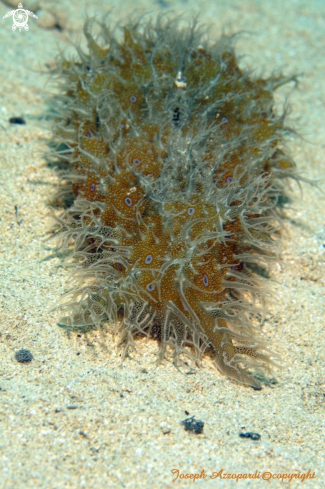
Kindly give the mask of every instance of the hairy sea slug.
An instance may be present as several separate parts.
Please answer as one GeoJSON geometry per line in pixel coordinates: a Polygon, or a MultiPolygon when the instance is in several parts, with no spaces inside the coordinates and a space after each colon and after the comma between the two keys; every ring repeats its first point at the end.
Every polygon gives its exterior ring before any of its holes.
{"type": "Polygon", "coordinates": [[[139,19],[123,27],[111,27],[109,23],[88,19],[83,30],[89,47],[85,52],[78,45],[76,59],[59,56],[54,70],[59,81],[60,93],[56,107],[55,142],[61,181],[60,198],[67,203],[53,235],[61,237],[63,248],[69,249],[76,283],[63,307],[66,312],[60,323],[69,329],[87,329],[117,324],[126,353],[139,333],[158,340],[159,360],[172,357],[175,363],[185,354],[199,364],[204,352],[209,352],[221,372],[243,384],[260,388],[258,377],[270,368],[272,356],[259,332],[265,313],[265,270],[271,261],[277,260],[277,246],[282,221],[279,205],[289,178],[298,179],[293,162],[283,151],[285,113],[275,115],[273,90],[293,79],[279,76],[266,79],[254,78],[238,67],[234,52],[234,37],[223,36],[215,44],[205,36],[205,30],[194,22],[190,26],[167,16],[159,16],[156,21],[139,19]]]}

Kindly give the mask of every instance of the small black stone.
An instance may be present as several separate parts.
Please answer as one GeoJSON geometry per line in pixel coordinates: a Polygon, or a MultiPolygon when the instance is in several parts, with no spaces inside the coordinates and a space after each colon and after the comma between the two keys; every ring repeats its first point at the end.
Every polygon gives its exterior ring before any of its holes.
{"type": "Polygon", "coordinates": [[[239,436],[243,438],[249,438],[256,441],[259,440],[260,440],[261,436],[260,434],[251,432],[246,432],[244,433],[239,433],[239,436]]]}
{"type": "Polygon", "coordinates": [[[15,353],[15,357],[18,362],[23,363],[29,363],[32,361],[33,357],[32,353],[27,349],[20,349],[19,351],[15,353]]]}
{"type": "Polygon", "coordinates": [[[192,431],[196,434],[201,434],[203,431],[204,426],[204,422],[200,420],[195,420],[194,416],[191,417],[186,419],[180,422],[184,425],[184,429],[187,431],[192,431]]]}
{"type": "Polygon", "coordinates": [[[11,117],[9,120],[10,123],[13,124],[19,124],[23,125],[27,123],[26,122],[22,117],[11,117]]]}

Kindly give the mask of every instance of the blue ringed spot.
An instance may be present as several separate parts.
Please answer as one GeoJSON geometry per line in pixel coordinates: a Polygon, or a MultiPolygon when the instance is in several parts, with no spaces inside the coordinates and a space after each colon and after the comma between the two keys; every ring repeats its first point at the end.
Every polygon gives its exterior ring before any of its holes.
{"type": "Polygon", "coordinates": [[[123,125],[122,123],[120,127],[123,129],[125,127],[124,123],[123,125]]]}
{"type": "Polygon", "coordinates": [[[95,189],[95,183],[92,183],[90,189],[92,191],[96,190],[95,189]]]}
{"type": "Polygon", "coordinates": [[[155,289],[155,284],[151,283],[147,285],[146,288],[147,290],[151,292],[152,291],[155,289]]]}
{"type": "Polygon", "coordinates": [[[135,96],[131,96],[130,99],[131,102],[134,103],[138,100],[137,99],[135,96]]]}
{"type": "Polygon", "coordinates": [[[132,202],[133,203],[131,198],[127,197],[123,200],[125,200],[125,204],[129,207],[132,206],[132,202]]]}
{"type": "Polygon", "coordinates": [[[139,158],[133,158],[133,160],[132,161],[134,166],[135,166],[139,165],[141,161],[140,160],[139,158]]]}
{"type": "Polygon", "coordinates": [[[195,209],[192,207],[188,208],[188,212],[187,210],[188,215],[192,216],[195,212],[195,209]]]}
{"type": "Polygon", "coordinates": [[[232,177],[227,177],[227,183],[232,183],[233,180],[232,177]]]}
{"type": "Polygon", "coordinates": [[[221,122],[225,123],[229,123],[229,120],[225,117],[223,117],[221,121],[221,122]]]}
{"type": "Polygon", "coordinates": [[[153,258],[151,254],[150,254],[146,256],[145,261],[146,264],[150,264],[153,260],[153,258]]]}
{"type": "Polygon", "coordinates": [[[203,283],[206,288],[209,284],[209,280],[206,274],[204,274],[203,277],[203,283]]]}
{"type": "Polygon", "coordinates": [[[87,138],[91,138],[92,136],[92,135],[91,131],[88,131],[86,136],[87,138]]]}

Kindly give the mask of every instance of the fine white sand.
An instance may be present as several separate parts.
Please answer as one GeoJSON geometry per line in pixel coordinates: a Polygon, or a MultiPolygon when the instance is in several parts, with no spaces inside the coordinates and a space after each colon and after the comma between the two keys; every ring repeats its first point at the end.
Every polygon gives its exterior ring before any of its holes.
{"type": "MultiPolygon", "coordinates": [[[[135,6],[133,1],[91,1],[51,1],[26,0],[24,7],[37,13],[39,20],[29,18],[29,32],[12,32],[12,18],[1,20],[0,103],[0,269],[1,276],[0,353],[0,488],[132,488],[193,487],[193,481],[179,479],[173,483],[173,468],[188,474],[205,472],[206,478],[194,483],[206,487],[255,487],[257,480],[215,480],[208,478],[214,472],[245,474],[268,471],[275,475],[312,471],[316,478],[303,482],[303,488],[322,488],[324,484],[325,408],[324,288],[325,256],[324,192],[303,184],[303,193],[293,184],[292,202],[286,206],[288,220],[283,240],[282,265],[274,268],[271,278],[270,311],[263,330],[274,350],[281,353],[284,368],[276,372],[277,382],[256,392],[221,376],[206,359],[203,369],[193,369],[190,375],[182,374],[169,362],[155,367],[155,341],[137,340],[137,351],[121,365],[116,340],[107,333],[104,346],[97,333],[81,336],[73,334],[69,337],[57,324],[59,313],[50,311],[69,287],[69,273],[63,268],[53,242],[43,242],[51,222],[48,203],[55,192],[57,177],[44,156],[51,133],[51,122],[43,117],[46,110],[45,92],[50,89],[40,72],[52,63],[59,48],[68,48],[68,38],[80,39],[85,12],[101,14],[111,8],[113,18],[126,18],[135,6]],[[205,422],[201,436],[185,431],[180,421],[187,417],[185,411],[205,422]],[[22,348],[30,349],[35,359],[23,365],[15,360],[15,353],[22,348]],[[262,438],[258,441],[238,437],[244,431],[258,432],[262,438]],[[23,116],[27,125],[13,125],[8,122],[12,116],[23,116]]],[[[237,55],[244,55],[240,64],[266,76],[273,71],[303,74],[299,88],[287,87],[278,92],[279,108],[288,96],[292,110],[288,121],[302,133],[303,139],[290,139],[289,147],[300,172],[307,178],[324,178],[325,40],[324,2],[314,0],[252,0],[150,1],[140,0],[136,7],[156,13],[171,8],[189,18],[199,12],[201,21],[212,25],[211,36],[217,38],[225,27],[226,32],[249,31],[237,44],[237,55]]],[[[289,483],[273,478],[270,482],[259,481],[260,487],[288,487],[289,483]]],[[[14,7],[0,2],[0,18],[16,6],[10,2],[14,7]]],[[[302,482],[291,481],[293,487],[302,482]]]]}

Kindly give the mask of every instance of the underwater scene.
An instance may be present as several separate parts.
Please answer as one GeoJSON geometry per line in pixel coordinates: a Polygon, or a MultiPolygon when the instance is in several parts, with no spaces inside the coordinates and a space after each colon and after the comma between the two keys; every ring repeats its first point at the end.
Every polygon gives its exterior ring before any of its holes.
{"type": "Polygon", "coordinates": [[[324,378],[324,288],[325,241],[324,196],[325,21],[323,1],[185,0],[125,1],[80,1],[4,0],[0,3],[2,36],[0,127],[1,228],[0,267],[1,314],[0,331],[0,487],[108,488],[211,487],[252,487],[264,483],[273,488],[302,484],[312,488],[323,488],[325,383],[324,378]]]}

